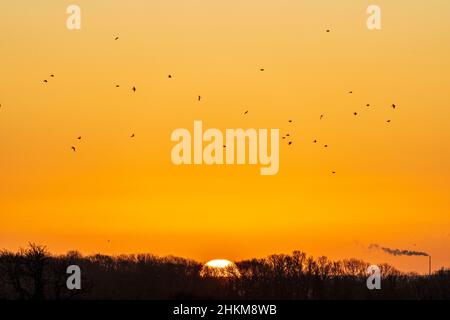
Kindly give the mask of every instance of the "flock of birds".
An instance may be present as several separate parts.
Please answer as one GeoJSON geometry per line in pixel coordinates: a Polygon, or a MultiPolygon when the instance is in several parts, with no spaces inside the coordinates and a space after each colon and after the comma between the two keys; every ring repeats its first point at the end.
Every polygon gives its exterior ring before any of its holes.
{"type": "MultiPolygon", "coordinates": [[[[288,133],[281,137],[283,140],[287,140],[287,145],[290,146],[293,144],[292,136],[288,133]]],[[[202,95],[197,95],[197,101],[200,102],[202,101],[202,95]]],[[[320,113],[319,120],[324,120],[325,115],[320,113]]],[[[130,89],[135,93],[137,90],[136,86],[134,86],[130,89]]],[[[243,113],[244,116],[248,115],[249,110],[245,110],[243,113]]],[[[71,150],[76,153],[76,147],[72,145],[71,150]]],[[[171,79],[173,78],[173,74],[169,74],[167,78],[171,79]]],[[[49,80],[45,79],[42,81],[46,84],[49,83],[49,80]]],[[[391,107],[392,109],[396,109],[396,104],[392,104],[391,107]]],[[[355,111],[353,114],[355,117],[359,115],[359,113],[355,111]]],[[[260,68],[259,71],[264,73],[265,69],[264,68],[260,68]]],[[[76,140],[80,140],[83,138],[79,135],[76,140]]],[[[315,144],[319,143],[316,138],[313,142],[315,144]]],[[[328,149],[328,144],[324,144],[323,147],[328,149]]],[[[119,40],[119,36],[115,36],[114,40],[119,40]]],[[[55,76],[54,74],[50,74],[50,78],[54,78],[55,76]]],[[[134,132],[129,138],[135,138],[134,132]]],[[[324,30],[328,33],[332,31],[329,29],[324,30]]],[[[365,107],[369,107],[371,106],[368,102],[365,107]]],[[[389,119],[385,121],[390,124],[391,120],[389,119]]],[[[294,120],[288,120],[288,123],[292,123],[294,120]]],[[[120,88],[120,85],[116,84],[116,88],[120,88]]],[[[349,91],[348,94],[353,94],[353,91],[349,91]]],[[[332,171],[333,175],[337,171],[332,171]]],[[[222,146],[225,148],[227,145],[222,146]]],[[[1,109],[1,103],[0,106],[1,109]]]]}

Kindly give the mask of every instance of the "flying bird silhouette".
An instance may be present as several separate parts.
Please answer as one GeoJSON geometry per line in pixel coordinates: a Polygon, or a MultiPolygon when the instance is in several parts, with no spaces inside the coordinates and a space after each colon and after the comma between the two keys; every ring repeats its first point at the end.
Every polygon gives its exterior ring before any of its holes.
{"type": "Polygon", "coordinates": [[[115,40],[118,40],[120,38],[117,36],[116,35],[115,40]]]}
{"type": "Polygon", "coordinates": [[[391,121],[392,120],[387,120],[387,123],[390,123],[391,121]]]}
{"type": "Polygon", "coordinates": [[[289,140],[288,145],[290,145],[294,142],[290,141],[289,140]]]}
{"type": "Polygon", "coordinates": [[[366,107],[370,107],[370,104],[366,104],[366,107]]]}
{"type": "Polygon", "coordinates": [[[294,121],[292,120],[288,120],[289,123],[292,123],[294,121]]]}
{"type": "Polygon", "coordinates": [[[135,136],[134,132],[131,136],[131,138],[134,138],[135,136]]]}
{"type": "Polygon", "coordinates": [[[356,112],[353,113],[355,116],[359,114],[356,112]]]}
{"type": "Polygon", "coordinates": [[[324,115],[322,115],[324,114],[320,115],[320,120],[323,119],[324,115]]]}
{"type": "Polygon", "coordinates": [[[71,148],[75,153],[76,149],[73,145],[71,148]]]}
{"type": "Polygon", "coordinates": [[[198,97],[198,101],[201,101],[202,98],[199,94],[198,97]]]}
{"type": "Polygon", "coordinates": [[[136,92],[136,87],[134,85],[132,88],[133,92],[136,92]]]}
{"type": "Polygon", "coordinates": [[[395,109],[396,107],[396,105],[394,104],[392,104],[392,108],[395,109]]]}
{"type": "Polygon", "coordinates": [[[51,74],[50,77],[54,77],[54,74],[51,74]]]}
{"type": "Polygon", "coordinates": [[[260,71],[265,71],[265,69],[263,68],[261,68],[260,71]]]}
{"type": "Polygon", "coordinates": [[[76,139],[81,140],[82,137],[80,136],[76,139]]]}
{"type": "Polygon", "coordinates": [[[49,82],[47,80],[43,80],[44,84],[45,83],[49,82]]]}
{"type": "Polygon", "coordinates": [[[314,140],[313,143],[317,143],[317,140],[314,140]]]}
{"type": "Polygon", "coordinates": [[[244,113],[244,115],[248,114],[248,110],[247,109],[244,113]]]}
{"type": "Polygon", "coordinates": [[[172,78],[172,75],[169,74],[168,77],[169,79],[172,78]]]}
{"type": "Polygon", "coordinates": [[[325,148],[329,147],[327,146],[329,145],[324,145],[325,148]]]}

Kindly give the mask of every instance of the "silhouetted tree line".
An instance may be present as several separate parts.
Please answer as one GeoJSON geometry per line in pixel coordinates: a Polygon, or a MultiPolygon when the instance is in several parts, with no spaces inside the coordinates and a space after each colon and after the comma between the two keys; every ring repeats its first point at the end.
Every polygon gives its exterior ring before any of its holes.
{"type": "Polygon", "coordinates": [[[312,258],[302,252],[296,251],[289,255],[276,254],[263,259],[252,259],[236,263],[241,276],[232,278],[212,278],[199,276],[202,265],[195,261],[172,256],[160,257],[148,254],[111,256],[98,254],[90,256],[83,256],[75,251],[62,255],[51,255],[44,246],[30,244],[28,248],[13,252],[5,250],[0,251],[0,299],[22,299],[26,300],[61,299],[450,299],[450,269],[443,269],[429,276],[401,272],[386,264],[380,265],[382,277],[382,290],[368,290],[366,286],[368,263],[355,259],[332,261],[326,257],[312,258]],[[69,276],[66,272],[68,265],[79,265],[82,273],[82,290],[67,290],[66,281],[69,276]]]}

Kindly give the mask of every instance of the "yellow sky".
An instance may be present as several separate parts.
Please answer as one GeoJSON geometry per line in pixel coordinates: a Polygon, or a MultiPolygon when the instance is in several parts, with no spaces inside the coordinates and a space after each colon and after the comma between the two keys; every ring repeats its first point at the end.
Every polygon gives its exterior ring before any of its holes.
{"type": "Polygon", "coordinates": [[[391,257],[367,249],[368,243],[381,243],[385,246],[430,252],[435,267],[450,266],[450,92],[450,3],[446,1],[376,1],[382,10],[382,31],[369,31],[366,27],[368,1],[278,1],[270,0],[226,1],[175,0],[129,1],[77,1],[82,13],[82,30],[69,31],[66,27],[68,1],[19,1],[0,2],[0,213],[0,247],[14,249],[31,241],[47,244],[54,253],[76,248],[84,253],[151,252],[157,254],[172,254],[203,260],[216,258],[241,259],[301,249],[315,256],[323,254],[333,258],[358,257],[375,263],[387,261],[404,270],[427,271],[427,261],[420,257],[391,257]],[[172,130],[183,127],[192,130],[193,120],[202,120],[205,128],[275,128],[292,136],[293,146],[280,145],[280,172],[275,176],[260,176],[258,166],[174,166],[170,159],[172,130]]]}

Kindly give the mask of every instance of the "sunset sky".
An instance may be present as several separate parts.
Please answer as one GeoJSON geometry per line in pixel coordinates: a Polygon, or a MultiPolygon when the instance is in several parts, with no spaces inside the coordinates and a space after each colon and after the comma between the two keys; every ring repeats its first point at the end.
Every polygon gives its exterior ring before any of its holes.
{"type": "Polygon", "coordinates": [[[333,259],[360,258],[372,263],[388,262],[405,271],[427,272],[427,257],[394,257],[367,248],[373,242],[387,247],[423,251],[433,256],[433,269],[450,266],[450,8],[449,0],[345,1],[323,0],[166,0],[50,1],[14,0],[0,3],[0,248],[15,250],[31,241],[47,245],[51,252],[62,253],[75,248],[85,254],[100,252],[110,254],[147,252],[162,255],[171,254],[204,261],[217,258],[236,260],[301,250],[315,256],[325,255],[333,259]],[[280,128],[280,135],[291,134],[292,146],[280,139],[280,170],[276,176],[260,176],[258,166],[175,166],[171,161],[171,132],[179,127],[192,130],[193,120],[202,120],[205,128],[280,128]],[[368,4],[378,4],[382,11],[382,31],[369,31],[366,26],[368,4]],[[66,29],[66,7],[74,3],[81,7],[81,30],[66,29]]]}

